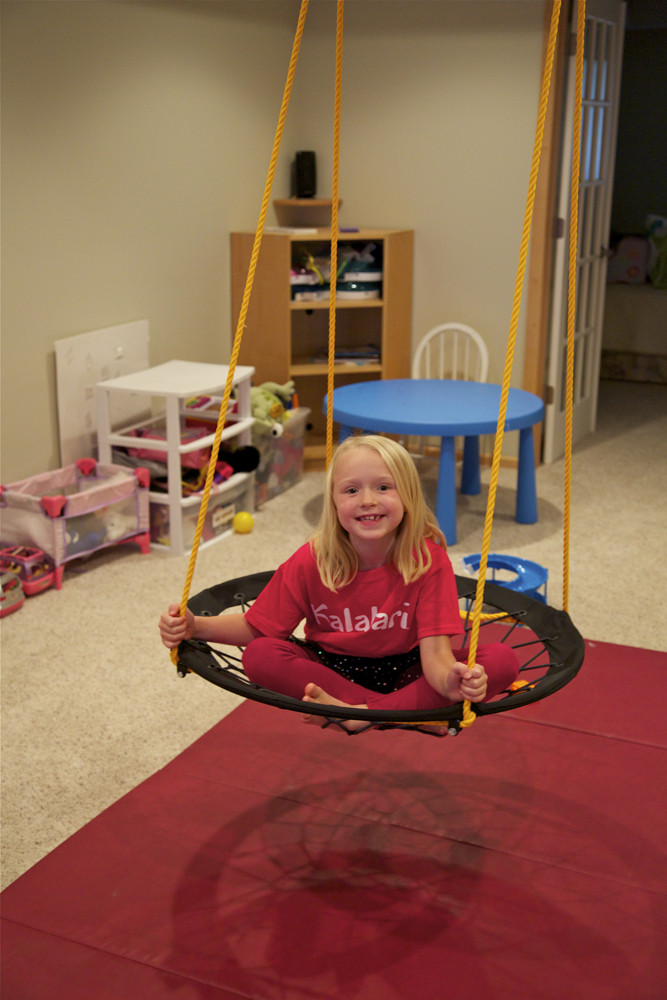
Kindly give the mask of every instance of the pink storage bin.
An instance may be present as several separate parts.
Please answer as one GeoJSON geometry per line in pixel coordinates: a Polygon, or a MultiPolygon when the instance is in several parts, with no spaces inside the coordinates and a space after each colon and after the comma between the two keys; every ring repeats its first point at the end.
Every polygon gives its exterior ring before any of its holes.
{"type": "MultiPolygon", "coordinates": [[[[182,468],[201,469],[208,465],[210,458],[210,448],[202,448],[194,451],[181,454],[180,458],[182,468]]],[[[130,455],[140,460],[167,463],[168,459],[167,451],[144,447],[135,448],[131,447],[127,449],[130,455]]],[[[190,428],[181,432],[181,445],[188,444],[211,433],[211,431],[203,428],[190,428]]],[[[160,443],[166,443],[166,436],[158,432],[148,431],[133,431],[131,435],[137,437],[144,441],[154,441],[160,443]]]]}
{"type": "Polygon", "coordinates": [[[99,463],[92,459],[81,459],[74,464],[29,478],[0,488],[0,534],[3,544],[30,545],[43,550],[53,561],[56,571],[56,588],[60,590],[65,563],[103,548],[127,542],[138,542],[145,554],[150,548],[149,513],[149,476],[144,468],[129,470],[120,466],[99,463]]]}

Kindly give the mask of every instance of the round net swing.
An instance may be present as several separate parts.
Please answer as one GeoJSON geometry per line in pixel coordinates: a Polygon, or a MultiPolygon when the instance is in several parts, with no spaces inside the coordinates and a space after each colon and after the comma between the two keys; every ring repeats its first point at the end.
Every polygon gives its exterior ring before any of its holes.
{"type": "MultiPolygon", "coordinates": [[[[533,209],[561,5],[560,0],[554,1],[544,64],[537,123],[508,341],[478,578],[456,577],[464,633],[460,648],[468,648],[468,666],[474,665],[482,627],[487,641],[509,643],[520,658],[519,680],[492,700],[475,704],[464,702],[435,710],[388,711],[301,701],[251,683],[243,672],[240,651],[193,639],[181,642],[171,655],[180,676],[193,673],[241,697],[302,714],[324,717],[324,726],[334,722],[350,734],[369,729],[409,729],[432,734],[446,726],[451,735],[472,724],[476,718],[522,707],[553,694],[572,680],[583,663],[584,643],[568,614],[569,537],[574,351],[575,275],[577,249],[578,181],[585,17],[585,3],[578,6],[574,132],[572,178],[568,312],[565,489],[564,502],[563,611],[486,580],[506,411],[533,209]],[[345,724],[351,720],[367,723],[349,730],[345,724]]],[[[247,610],[271,578],[274,571],[253,574],[219,584],[190,598],[189,594],[244,329],[284,124],[309,0],[302,1],[286,84],[240,312],[193,546],[181,603],[181,615],[187,607],[198,617],[247,610]]],[[[331,247],[331,273],[337,273],[338,194],[342,50],[343,0],[338,0],[337,11],[331,247]]],[[[327,434],[327,467],[332,457],[333,395],[336,301],[335,286],[332,282],[329,309],[329,344],[327,434]]]]}
{"type": "MultiPolygon", "coordinates": [[[[495,700],[471,706],[475,715],[483,716],[518,708],[548,696],[566,685],[576,674],[583,660],[583,640],[565,612],[559,611],[541,602],[498,585],[486,584],[483,628],[489,641],[510,643],[520,658],[521,667],[518,681],[495,700]]],[[[236,695],[283,709],[310,715],[318,715],[345,728],[345,721],[362,720],[368,724],[354,732],[363,732],[367,728],[424,728],[446,725],[453,736],[464,723],[465,702],[437,710],[388,711],[330,706],[303,702],[258,686],[247,679],[241,666],[241,651],[196,640],[186,640],[178,648],[178,670],[181,675],[192,672],[236,695]]],[[[273,575],[272,570],[224,582],[201,592],[189,601],[189,607],[195,615],[212,616],[229,611],[246,611],[273,575]]],[[[471,608],[475,598],[476,580],[456,576],[458,595],[464,608],[471,608]]],[[[464,634],[460,645],[464,648],[472,632],[472,612],[463,610],[464,634]]]]}

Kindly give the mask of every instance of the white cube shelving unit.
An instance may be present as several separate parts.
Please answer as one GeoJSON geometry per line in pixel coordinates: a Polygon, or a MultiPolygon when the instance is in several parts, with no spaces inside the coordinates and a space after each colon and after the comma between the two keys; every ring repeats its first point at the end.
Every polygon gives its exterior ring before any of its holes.
{"type": "MultiPolygon", "coordinates": [[[[186,401],[202,395],[222,396],[230,369],[225,365],[174,360],[154,367],[97,383],[95,387],[99,456],[100,462],[112,462],[112,446],[137,447],[137,438],[131,433],[139,429],[164,425],[166,441],[162,448],[167,454],[168,493],[149,492],[150,503],[167,507],[169,524],[169,545],[160,543],[155,547],[182,555],[186,550],[183,532],[184,515],[193,508],[198,512],[201,501],[199,494],[183,498],[181,484],[181,458],[186,453],[213,445],[215,433],[187,443],[182,442],[182,433],[186,416],[196,416],[196,411],[186,409],[186,401]],[[117,394],[131,394],[145,398],[150,416],[133,425],[113,428],[111,417],[112,397],[117,394]]],[[[234,375],[234,385],[237,405],[222,433],[222,441],[234,440],[241,446],[250,445],[253,422],[250,399],[251,379],[255,370],[253,366],[237,366],[234,375]]],[[[254,473],[237,473],[215,490],[216,498],[227,494],[231,497],[243,496],[244,509],[252,510],[254,501],[254,473]]]]}

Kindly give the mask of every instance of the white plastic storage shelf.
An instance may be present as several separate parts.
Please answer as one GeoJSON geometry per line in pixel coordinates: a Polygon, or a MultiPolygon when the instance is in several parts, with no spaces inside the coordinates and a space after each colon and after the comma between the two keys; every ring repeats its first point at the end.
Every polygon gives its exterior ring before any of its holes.
{"type": "MultiPolygon", "coordinates": [[[[151,518],[169,526],[152,543],[154,547],[180,555],[192,546],[192,538],[189,526],[201,503],[200,497],[183,497],[181,485],[182,457],[191,451],[213,445],[215,433],[193,441],[183,441],[186,416],[193,414],[186,406],[187,401],[200,396],[222,396],[227,380],[229,366],[174,360],[164,364],[98,383],[95,388],[97,411],[99,456],[101,462],[111,462],[112,446],[130,448],[137,446],[136,431],[157,426],[164,428],[166,439],[164,446],[167,456],[167,493],[149,492],[151,518]],[[138,406],[145,401],[148,416],[129,426],[112,428],[113,395],[121,393],[137,396],[138,406]]],[[[222,433],[222,442],[234,439],[239,446],[249,445],[254,421],[251,413],[250,390],[254,367],[237,365],[234,378],[236,409],[229,417],[222,433]]],[[[232,508],[252,510],[254,505],[254,473],[237,473],[216,488],[209,502],[216,507],[226,506],[226,517],[217,519],[227,526],[232,508]]],[[[201,545],[218,540],[228,531],[208,533],[201,545]]]]}

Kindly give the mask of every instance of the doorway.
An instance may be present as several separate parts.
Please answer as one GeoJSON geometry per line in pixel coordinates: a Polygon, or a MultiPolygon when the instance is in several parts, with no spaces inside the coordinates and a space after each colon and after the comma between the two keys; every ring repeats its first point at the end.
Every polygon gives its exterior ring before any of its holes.
{"type": "MultiPolygon", "coordinates": [[[[588,0],[586,7],[578,200],[579,225],[576,266],[576,285],[577,289],[574,328],[573,444],[595,429],[597,406],[614,172],[625,16],[625,4],[617,0],[588,0]]],[[[546,366],[547,376],[546,407],[543,443],[543,460],[550,463],[563,455],[565,442],[566,364],[568,321],[568,267],[575,80],[575,47],[572,42],[567,56],[559,163],[556,215],[557,219],[546,366]]],[[[575,4],[570,31],[576,34],[577,12],[575,4]]]]}

